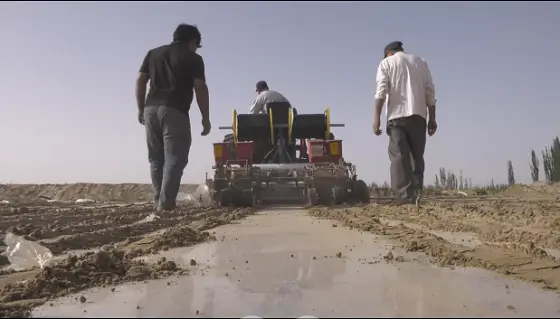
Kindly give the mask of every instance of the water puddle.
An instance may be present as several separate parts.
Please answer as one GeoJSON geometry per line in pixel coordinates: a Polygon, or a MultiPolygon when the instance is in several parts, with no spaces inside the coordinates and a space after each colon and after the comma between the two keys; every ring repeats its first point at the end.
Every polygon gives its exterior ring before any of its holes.
{"type": "Polygon", "coordinates": [[[379,219],[384,223],[390,226],[402,225],[408,228],[423,231],[439,237],[453,244],[460,245],[471,248],[475,248],[483,244],[476,233],[466,232],[459,232],[437,231],[429,229],[427,227],[412,223],[402,222],[402,221],[383,219],[379,219]]]}

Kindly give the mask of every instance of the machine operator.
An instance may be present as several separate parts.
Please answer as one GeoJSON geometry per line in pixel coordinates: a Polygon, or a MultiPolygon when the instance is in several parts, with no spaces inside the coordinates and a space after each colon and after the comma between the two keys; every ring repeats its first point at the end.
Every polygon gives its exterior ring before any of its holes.
{"type": "Polygon", "coordinates": [[[272,102],[287,102],[289,103],[288,99],[278,92],[276,91],[270,90],[266,81],[259,81],[256,85],[257,96],[252,105],[250,109],[250,114],[266,113],[266,104],[272,102]]]}

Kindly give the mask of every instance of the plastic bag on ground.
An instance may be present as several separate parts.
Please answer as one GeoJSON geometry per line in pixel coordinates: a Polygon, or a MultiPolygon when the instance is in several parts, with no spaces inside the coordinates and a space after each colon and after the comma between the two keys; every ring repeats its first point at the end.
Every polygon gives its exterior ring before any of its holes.
{"type": "Polygon", "coordinates": [[[74,202],[77,204],[91,204],[95,203],[95,200],[91,199],[87,199],[81,198],[83,199],[78,199],[74,202]]]}
{"type": "Polygon", "coordinates": [[[53,259],[53,254],[49,249],[35,242],[29,241],[20,236],[18,236],[10,232],[7,232],[4,239],[4,242],[7,247],[6,250],[6,254],[13,270],[20,270],[29,269],[37,266],[42,268],[53,259]]]}
{"type": "Polygon", "coordinates": [[[199,206],[206,206],[210,204],[211,200],[209,187],[205,184],[200,184],[197,188],[194,193],[190,194],[184,193],[179,193],[176,200],[181,201],[190,202],[195,204],[199,206]]]}

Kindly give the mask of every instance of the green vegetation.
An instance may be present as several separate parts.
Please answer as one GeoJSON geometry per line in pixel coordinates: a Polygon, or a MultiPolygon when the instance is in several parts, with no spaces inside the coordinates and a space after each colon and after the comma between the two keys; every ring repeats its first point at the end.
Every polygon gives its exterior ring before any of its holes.
{"type": "MultiPolygon", "coordinates": [[[[494,184],[493,178],[488,185],[482,186],[473,186],[471,178],[464,177],[461,170],[458,175],[446,168],[440,168],[434,179],[433,185],[425,185],[424,191],[424,195],[433,196],[456,193],[459,191],[468,191],[475,195],[481,196],[486,195],[496,194],[515,184],[515,175],[512,160],[507,160],[507,170],[508,184],[494,184]]],[[[545,177],[546,183],[553,183],[560,182],[560,141],[558,137],[554,137],[551,147],[546,147],[542,152],[543,169],[545,177]]],[[[535,151],[531,150],[530,169],[533,182],[539,182],[540,164],[535,151]]],[[[374,182],[370,185],[372,192],[378,196],[391,196],[390,185],[385,181],[381,186],[374,182]]]]}

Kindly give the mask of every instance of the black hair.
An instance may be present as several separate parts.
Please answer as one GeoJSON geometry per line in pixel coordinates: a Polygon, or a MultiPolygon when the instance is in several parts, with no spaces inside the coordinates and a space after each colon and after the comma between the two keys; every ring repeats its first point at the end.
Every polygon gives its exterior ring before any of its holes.
{"type": "Polygon", "coordinates": [[[403,43],[400,41],[394,41],[390,43],[384,48],[384,57],[386,58],[389,52],[400,52],[404,51],[403,47],[403,43]]]}
{"type": "Polygon", "coordinates": [[[175,30],[173,34],[173,41],[178,42],[189,42],[193,40],[196,40],[197,45],[200,49],[201,45],[201,33],[195,25],[184,24],[180,24],[175,30]]]}

